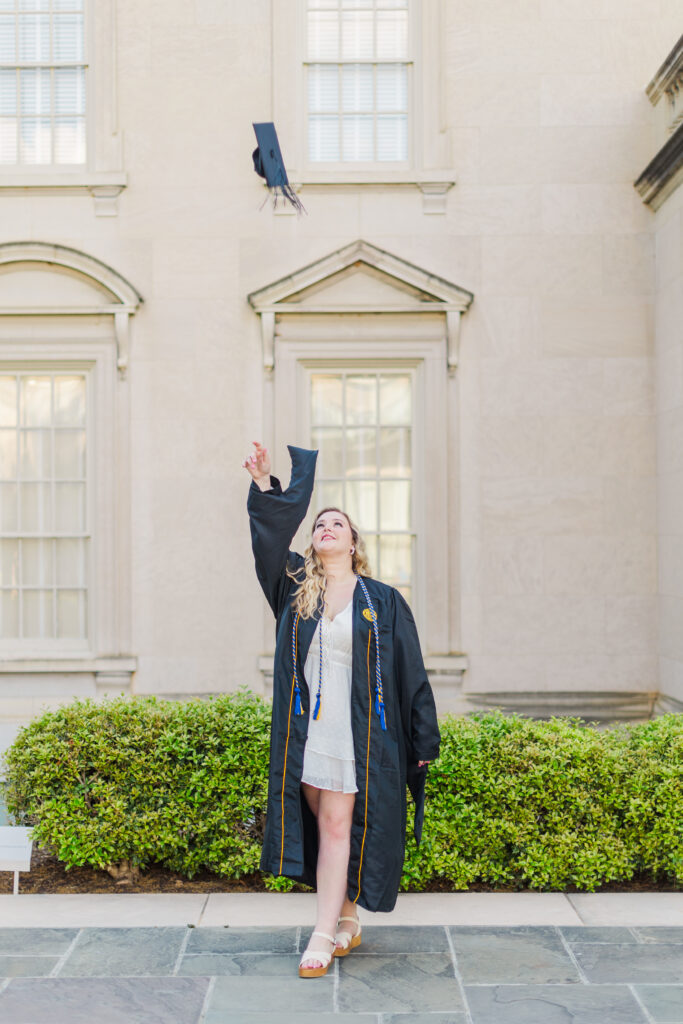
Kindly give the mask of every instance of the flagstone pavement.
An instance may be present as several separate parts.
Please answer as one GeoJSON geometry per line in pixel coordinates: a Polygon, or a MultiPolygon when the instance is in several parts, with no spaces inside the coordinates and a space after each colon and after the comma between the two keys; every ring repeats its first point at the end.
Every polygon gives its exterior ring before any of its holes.
{"type": "Polygon", "coordinates": [[[325,978],[299,980],[296,967],[311,928],[278,924],[150,924],[25,926],[20,921],[32,916],[20,896],[0,900],[0,1021],[4,1024],[302,1024],[582,1024],[683,1024],[683,924],[491,924],[491,901],[486,923],[374,924],[365,914],[362,945],[343,959],[336,959],[325,978]]]}

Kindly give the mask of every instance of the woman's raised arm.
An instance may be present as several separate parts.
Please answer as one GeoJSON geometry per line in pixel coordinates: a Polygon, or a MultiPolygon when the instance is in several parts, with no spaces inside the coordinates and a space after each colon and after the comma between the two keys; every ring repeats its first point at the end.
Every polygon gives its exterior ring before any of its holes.
{"type": "Polygon", "coordinates": [[[293,582],[285,573],[289,554],[289,547],[307,511],[314,485],[317,451],[288,446],[292,466],[289,487],[283,491],[279,480],[270,473],[270,460],[266,449],[255,441],[256,451],[242,463],[252,477],[247,503],[257,578],[274,613],[278,619],[293,582]]]}

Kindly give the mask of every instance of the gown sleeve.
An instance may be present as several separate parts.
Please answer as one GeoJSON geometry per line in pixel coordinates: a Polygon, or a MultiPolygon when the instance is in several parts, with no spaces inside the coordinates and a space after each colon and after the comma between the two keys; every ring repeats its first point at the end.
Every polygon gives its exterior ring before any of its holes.
{"type": "Polygon", "coordinates": [[[439,755],[440,736],[434,699],[423,660],[416,626],[410,608],[400,592],[395,591],[394,632],[394,657],[399,690],[402,723],[407,753],[407,783],[415,804],[414,835],[419,846],[421,837],[424,814],[424,793],[427,771],[427,766],[419,767],[418,760],[434,761],[439,755]]]}
{"type": "Polygon", "coordinates": [[[271,475],[271,488],[263,492],[252,479],[247,501],[253,552],[257,577],[275,617],[280,615],[292,582],[285,572],[288,562],[301,562],[301,556],[296,556],[289,551],[289,546],[306,513],[312,494],[317,456],[317,450],[308,450],[288,445],[292,468],[289,487],[283,492],[279,479],[271,475]]]}

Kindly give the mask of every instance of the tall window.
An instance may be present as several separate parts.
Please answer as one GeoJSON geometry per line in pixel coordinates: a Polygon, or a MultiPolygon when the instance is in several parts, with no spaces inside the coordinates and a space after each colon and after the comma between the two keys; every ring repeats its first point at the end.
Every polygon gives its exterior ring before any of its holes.
{"type": "Polygon", "coordinates": [[[4,641],[50,641],[50,646],[59,641],[86,640],[88,632],[87,611],[87,586],[89,543],[86,509],[86,375],[18,372],[0,374],[0,638],[4,641]]]}
{"type": "Polygon", "coordinates": [[[414,532],[412,512],[412,428],[413,382],[410,373],[369,372],[357,373],[340,371],[332,373],[313,373],[311,377],[311,422],[313,447],[319,449],[314,507],[318,509],[330,505],[346,510],[359,527],[366,542],[373,575],[394,586],[410,601],[414,585],[414,532]]]}
{"type": "Polygon", "coordinates": [[[408,159],[409,62],[408,55],[408,0],[308,0],[307,19],[308,54],[307,71],[309,160],[315,162],[345,162],[404,161],[408,159]]]}
{"type": "Polygon", "coordinates": [[[83,164],[86,160],[85,114],[84,12],[84,0],[0,0],[0,164],[38,165],[51,164],[83,164]]]}

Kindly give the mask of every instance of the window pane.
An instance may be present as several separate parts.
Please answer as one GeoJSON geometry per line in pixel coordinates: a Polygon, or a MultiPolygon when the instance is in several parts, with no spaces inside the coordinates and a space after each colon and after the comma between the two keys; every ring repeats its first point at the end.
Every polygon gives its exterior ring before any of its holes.
{"type": "Polygon", "coordinates": [[[53,592],[46,590],[28,590],[22,592],[23,632],[24,637],[48,637],[53,635],[53,592]]]}
{"type": "Polygon", "coordinates": [[[21,11],[49,11],[49,0],[18,0],[18,9],[21,11]]]}
{"type": "Polygon", "coordinates": [[[383,581],[395,586],[400,585],[410,585],[412,577],[411,550],[412,541],[410,536],[385,534],[380,539],[380,556],[381,572],[383,581]]]}
{"type": "Polygon", "coordinates": [[[22,430],[20,437],[20,477],[24,479],[49,480],[51,476],[51,430],[22,430]]]}
{"type": "Polygon", "coordinates": [[[406,375],[387,376],[380,376],[380,423],[387,425],[403,425],[410,426],[412,421],[411,396],[411,378],[406,375]]]}
{"type": "Polygon", "coordinates": [[[318,428],[313,430],[313,447],[320,449],[316,465],[316,470],[320,478],[343,477],[343,431],[338,428],[318,428]]]}
{"type": "Polygon", "coordinates": [[[15,163],[17,160],[17,119],[0,119],[0,163],[5,164],[15,163]]]}
{"type": "Polygon", "coordinates": [[[373,157],[373,116],[346,116],[342,118],[343,159],[353,161],[371,161],[373,157]]]}
{"type": "Polygon", "coordinates": [[[376,476],[377,471],[376,454],[376,432],[374,428],[349,428],[346,433],[347,445],[347,461],[346,478],[376,476]]]}
{"type": "Polygon", "coordinates": [[[380,428],[380,472],[382,476],[401,477],[410,477],[411,469],[411,430],[407,428],[380,428]]]}
{"type": "Polygon", "coordinates": [[[40,62],[47,62],[50,58],[50,17],[46,14],[21,14],[18,19],[18,51],[19,61],[40,62]]]}
{"type": "Polygon", "coordinates": [[[374,424],[376,420],[376,377],[372,376],[348,376],[346,382],[346,415],[348,424],[374,424]]]}
{"type": "Polygon", "coordinates": [[[313,425],[342,425],[342,376],[332,376],[314,375],[311,380],[312,402],[311,412],[313,425]]]}
{"type": "Polygon", "coordinates": [[[81,68],[56,68],[54,72],[55,114],[85,114],[85,70],[81,68]]]}
{"type": "Polygon", "coordinates": [[[54,35],[54,59],[58,61],[83,61],[83,14],[56,14],[53,19],[54,35]]]}
{"type": "Polygon", "coordinates": [[[18,540],[5,539],[0,541],[0,583],[3,587],[10,586],[18,586],[19,582],[19,544],[18,540]]]}
{"type": "Polygon", "coordinates": [[[344,60],[360,60],[373,59],[373,14],[371,10],[343,10],[342,15],[342,51],[341,55],[344,60]]]}
{"type": "Polygon", "coordinates": [[[313,112],[337,112],[339,105],[339,71],[337,65],[315,65],[308,68],[308,88],[309,110],[313,112]]]}
{"type": "Polygon", "coordinates": [[[0,15],[0,61],[4,63],[16,63],[16,38],[15,19],[14,15],[3,15],[0,15]]]}
{"type": "Polygon", "coordinates": [[[83,0],[52,0],[52,9],[55,11],[79,11],[83,9],[83,0]]]}
{"type": "Polygon", "coordinates": [[[16,70],[4,69],[0,71],[0,115],[14,117],[17,112],[17,103],[16,70]]]}
{"type": "Polygon", "coordinates": [[[342,68],[342,105],[344,111],[355,112],[371,112],[373,108],[373,65],[349,65],[342,68]]]}
{"type": "Polygon", "coordinates": [[[365,545],[367,557],[372,572],[376,574],[378,569],[377,552],[377,535],[369,533],[361,533],[365,545]]]}
{"type": "Polygon", "coordinates": [[[50,426],[51,418],[51,377],[21,377],[21,421],[24,426],[50,426]]]}
{"type": "Polygon", "coordinates": [[[4,638],[13,638],[18,637],[19,627],[18,590],[0,592],[0,635],[4,638]]]}
{"type": "Polygon", "coordinates": [[[407,29],[408,25],[407,10],[377,10],[377,59],[384,59],[403,58],[407,57],[407,29]]]}
{"type": "Polygon", "coordinates": [[[393,482],[387,481],[379,483],[380,495],[380,527],[381,531],[396,530],[409,530],[411,526],[410,503],[410,481],[393,482]]]}
{"type": "Polygon", "coordinates": [[[16,532],[18,529],[18,489],[16,484],[11,483],[2,483],[0,486],[0,529],[3,533],[16,532]]]}
{"type": "Polygon", "coordinates": [[[55,378],[55,426],[80,426],[85,425],[86,410],[85,405],[85,378],[81,376],[60,376],[55,378]]]}
{"type": "Polygon", "coordinates": [[[338,15],[336,11],[309,11],[308,18],[308,54],[309,60],[336,60],[339,56],[339,34],[338,15]]]}
{"type": "Polygon", "coordinates": [[[17,457],[16,453],[17,441],[17,435],[15,429],[0,429],[0,479],[5,480],[12,480],[16,479],[17,473],[17,457]]]}
{"type": "Polygon", "coordinates": [[[85,485],[73,483],[57,483],[55,487],[56,517],[56,531],[61,532],[82,532],[85,528],[85,485]]]}
{"type": "Polygon", "coordinates": [[[85,478],[85,432],[81,430],[77,431],[65,430],[55,431],[55,468],[54,472],[57,479],[85,478]]]}
{"type": "Polygon", "coordinates": [[[51,498],[51,488],[49,484],[35,483],[19,484],[19,495],[21,506],[19,529],[23,532],[29,533],[48,532],[52,530],[51,498]]]}
{"type": "Polygon", "coordinates": [[[22,548],[22,586],[52,586],[54,582],[53,540],[24,540],[21,542],[22,548]]]}
{"type": "Polygon", "coordinates": [[[55,141],[55,164],[85,163],[85,123],[83,119],[75,118],[56,118],[54,123],[55,141]]]}
{"type": "Polygon", "coordinates": [[[318,162],[331,161],[336,161],[340,159],[339,138],[339,122],[336,116],[321,117],[313,115],[309,119],[309,160],[318,162]]]}
{"type": "Polygon", "coordinates": [[[403,112],[407,110],[407,67],[403,65],[378,65],[376,70],[377,78],[377,111],[382,112],[403,112]]]}
{"type": "Polygon", "coordinates": [[[82,591],[72,590],[58,590],[57,595],[57,636],[78,638],[84,635],[81,623],[85,610],[84,606],[85,596],[82,591]]]}
{"type": "Polygon", "coordinates": [[[22,69],[20,73],[20,87],[21,115],[50,115],[50,71],[46,69],[22,69]]]}
{"type": "Polygon", "coordinates": [[[344,511],[343,500],[343,485],[340,481],[339,483],[320,483],[316,485],[315,494],[317,499],[315,505],[315,514],[325,507],[336,507],[344,511]]]}
{"type": "Polygon", "coordinates": [[[407,115],[384,115],[377,117],[377,160],[386,161],[407,160],[407,115]]]}
{"type": "Polygon", "coordinates": [[[85,551],[85,541],[78,539],[59,539],[55,541],[56,547],[56,583],[58,587],[71,586],[85,586],[86,580],[85,551]]]}
{"type": "Polygon", "coordinates": [[[51,126],[49,120],[22,120],[20,124],[20,155],[22,162],[30,164],[40,164],[49,163],[51,159],[51,126]]]}
{"type": "Polygon", "coordinates": [[[361,531],[377,529],[377,485],[373,482],[353,482],[349,481],[346,485],[346,510],[361,531]]]}

